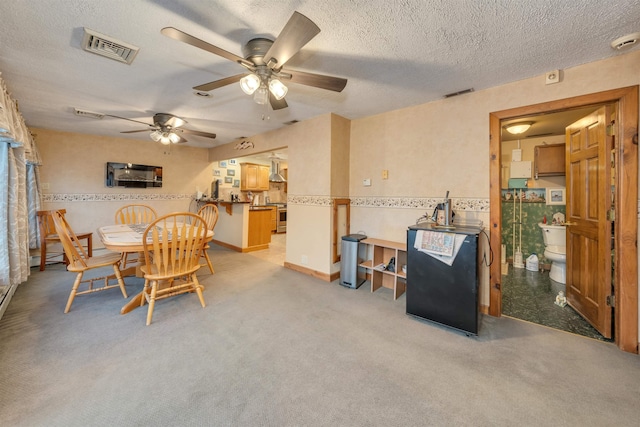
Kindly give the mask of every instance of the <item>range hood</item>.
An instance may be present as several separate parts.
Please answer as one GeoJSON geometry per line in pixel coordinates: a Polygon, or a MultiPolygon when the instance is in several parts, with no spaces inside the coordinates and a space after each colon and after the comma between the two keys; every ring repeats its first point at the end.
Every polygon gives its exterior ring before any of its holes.
{"type": "Polygon", "coordinates": [[[280,174],[279,167],[279,161],[276,161],[272,160],[272,164],[271,173],[269,177],[269,181],[279,183],[286,182],[286,179],[280,174]]]}

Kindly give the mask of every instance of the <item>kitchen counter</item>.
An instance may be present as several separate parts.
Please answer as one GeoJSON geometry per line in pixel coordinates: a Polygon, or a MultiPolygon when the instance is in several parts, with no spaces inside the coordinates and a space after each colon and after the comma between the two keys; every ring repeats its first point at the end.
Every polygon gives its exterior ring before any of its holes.
{"type": "Polygon", "coordinates": [[[219,208],[219,212],[218,221],[215,228],[215,235],[212,242],[239,252],[247,252],[269,248],[271,235],[270,230],[265,233],[267,218],[271,213],[271,207],[265,206],[253,206],[248,202],[244,201],[236,202],[218,200],[208,202],[217,204],[219,208]]]}

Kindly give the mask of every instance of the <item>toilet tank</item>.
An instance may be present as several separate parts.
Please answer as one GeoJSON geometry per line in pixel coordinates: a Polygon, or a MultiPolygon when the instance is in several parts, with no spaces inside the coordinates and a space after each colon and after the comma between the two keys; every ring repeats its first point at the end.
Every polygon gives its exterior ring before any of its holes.
{"type": "Polygon", "coordinates": [[[544,242],[545,246],[566,246],[566,231],[565,226],[545,224],[539,223],[538,225],[542,230],[544,242]]]}

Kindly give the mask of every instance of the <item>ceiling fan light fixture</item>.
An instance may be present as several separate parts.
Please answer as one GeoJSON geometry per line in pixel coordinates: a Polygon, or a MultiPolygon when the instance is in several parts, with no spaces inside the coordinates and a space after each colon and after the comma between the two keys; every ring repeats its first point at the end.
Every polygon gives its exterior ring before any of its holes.
{"type": "Polygon", "coordinates": [[[173,132],[172,132],[170,133],[169,133],[168,137],[171,143],[178,143],[180,140],[181,139],[179,135],[173,132]]]}
{"type": "Polygon", "coordinates": [[[262,85],[255,91],[254,96],[254,101],[258,104],[263,105],[267,103],[269,99],[268,92],[266,86],[262,85]]]}
{"type": "Polygon", "coordinates": [[[288,91],[288,89],[280,80],[276,79],[271,79],[269,83],[269,89],[276,99],[276,100],[280,100],[285,97],[288,91]]]}
{"type": "Polygon", "coordinates": [[[248,95],[252,95],[259,88],[261,84],[260,78],[254,74],[248,74],[248,75],[240,79],[240,86],[243,91],[248,95]]]}
{"type": "Polygon", "coordinates": [[[509,124],[506,125],[505,128],[508,132],[515,135],[524,133],[525,132],[529,129],[534,122],[530,121],[528,122],[517,122],[509,124]]]}
{"type": "Polygon", "coordinates": [[[159,130],[156,130],[150,133],[150,137],[153,141],[157,142],[161,140],[162,134],[159,130]]]}

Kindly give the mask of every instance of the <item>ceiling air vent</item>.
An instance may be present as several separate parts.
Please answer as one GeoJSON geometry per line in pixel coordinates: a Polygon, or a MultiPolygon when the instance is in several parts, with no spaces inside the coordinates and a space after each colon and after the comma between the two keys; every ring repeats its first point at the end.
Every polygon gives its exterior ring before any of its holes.
{"type": "Polygon", "coordinates": [[[448,98],[461,95],[473,92],[475,90],[472,88],[468,88],[470,89],[467,89],[456,92],[450,93],[443,96],[446,98],[448,98]]]}
{"type": "Polygon", "coordinates": [[[74,111],[75,115],[89,118],[102,119],[105,115],[102,113],[88,111],[80,110],[74,107],[74,111]]]}
{"type": "Polygon", "coordinates": [[[291,125],[299,122],[300,121],[295,119],[287,122],[282,123],[285,125],[291,125]]]}
{"type": "Polygon", "coordinates": [[[117,40],[84,27],[84,36],[82,44],[82,48],[87,51],[121,62],[129,64],[133,61],[140,48],[117,40]]]}

